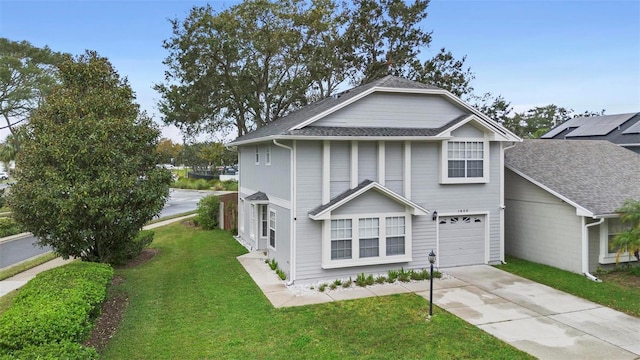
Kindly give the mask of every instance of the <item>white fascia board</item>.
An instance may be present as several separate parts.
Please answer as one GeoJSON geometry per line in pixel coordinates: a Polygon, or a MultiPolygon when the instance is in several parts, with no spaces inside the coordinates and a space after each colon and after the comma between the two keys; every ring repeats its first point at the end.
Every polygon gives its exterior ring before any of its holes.
{"type": "Polygon", "coordinates": [[[345,198],[328,208],[317,214],[308,216],[313,220],[328,220],[332,211],[349,202],[360,195],[374,188],[390,198],[411,208],[410,214],[415,215],[428,215],[430,212],[412,201],[401,196],[381,185],[375,182],[373,182],[365,187],[345,198]]]}
{"type": "Polygon", "coordinates": [[[476,124],[481,127],[492,135],[489,139],[491,141],[496,141],[511,142],[515,141],[520,142],[523,140],[519,138],[514,139],[507,136],[496,131],[493,126],[489,126],[486,122],[476,115],[472,114],[467,117],[467,118],[448,128],[444,131],[436,135],[436,137],[451,137],[451,133],[457,129],[471,122],[476,124]]]}
{"type": "Polygon", "coordinates": [[[576,208],[576,215],[595,218],[595,214],[563,195],[553,190],[520,171],[510,166],[505,164],[506,167],[520,176],[531,182],[544,190],[576,208]]]}
{"type": "Polygon", "coordinates": [[[377,141],[440,141],[453,139],[451,136],[314,136],[292,135],[274,135],[272,136],[264,137],[233,143],[233,146],[241,146],[275,140],[307,140],[311,141],[318,140],[330,140],[377,141]]]}

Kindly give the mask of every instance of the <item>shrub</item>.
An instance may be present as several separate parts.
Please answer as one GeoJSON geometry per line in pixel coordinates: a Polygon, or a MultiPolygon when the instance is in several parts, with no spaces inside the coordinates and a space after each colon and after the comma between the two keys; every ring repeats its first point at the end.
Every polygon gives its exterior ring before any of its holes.
{"type": "Polygon", "coordinates": [[[361,273],[360,275],[359,273],[355,281],[355,282],[357,286],[364,287],[367,285],[366,282],[366,277],[364,273],[361,273]]]}
{"type": "Polygon", "coordinates": [[[0,237],[5,237],[18,234],[24,231],[22,227],[18,224],[16,222],[13,218],[9,217],[0,218],[0,237]]]}
{"type": "Polygon", "coordinates": [[[218,225],[219,209],[220,200],[218,196],[214,195],[210,195],[201,199],[198,203],[197,210],[197,214],[195,220],[198,225],[202,228],[208,230],[216,229],[218,225]]]}
{"type": "Polygon", "coordinates": [[[324,283],[320,285],[318,289],[320,292],[324,292],[327,286],[327,285],[328,284],[324,283]]]}
{"type": "Polygon", "coordinates": [[[154,235],[154,232],[150,230],[141,230],[132,241],[126,243],[121,252],[114,249],[114,259],[110,262],[113,264],[122,264],[131,259],[135,258],[140,255],[140,253],[152,243],[154,235]]]}
{"type": "Polygon", "coordinates": [[[402,282],[409,282],[410,280],[410,272],[406,271],[402,268],[401,269],[398,274],[398,280],[402,282]]]}
{"type": "Polygon", "coordinates": [[[337,286],[343,285],[342,284],[342,280],[338,279],[337,279],[333,281],[333,284],[337,286]]]}
{"type": "Polygon", "coordinates": [[[375,283],[380,284],[384,283],[387,279],[385,276],[378,276],[377,278],[376,276],[375,283]]]}
{"type": "Polygon", "coordinates": [[[392,283],[395,282],[398,277],[399,273],[398,271],[394,270],[388,270],[387,275],[387,281],[388,283],[392,283]]]}
{"type": "Polygon", "coordinates": [[[13,352],[4,356],[0,356],[0,360],[10,360],[17,359],[28,360],[32,359],[37,360],[80,359],[85,360],[91,360],[98,359],[99,356],[95,349],[83,346],[78,343],[64,341],[60,343],[51,343],[38,346],[31,345],[19,350],[13,352]]]}
{"type": "Polygon", "coordinates": [[[286,278],[286,274],[282,270],[278,268],[276,271],[276,273],[279,277],[281,280],[285,280],[286,278]]]}
{"type": "MultiPolygon", "coordinates": [[[[94,319],[98,316],[107,293],[107,287],[113,276],[113,270],[110,265],[84,262],[75,262],[40,273],[23,287],[10,308],[0,315],[0,353],[13,353],[18,350],[55,343],[74,342],[82,342],[91,329],[94,319]]],[[[61,351],[69,347],[61,346],[61,351]]]]}
{"type": "Polygon", "coordinates": [[[276,270],[278,266],[278,262],[274,259],[272,259],[268,260],[269,267],[273,270],[275,271],[276,270]]]}
{"type": "Polygon", "coordinates": [[[347,288],[351,287],[351,286],[353,282],[350,276],[349,280],[343,282],[342,285],[343,288],[347,288]]]}

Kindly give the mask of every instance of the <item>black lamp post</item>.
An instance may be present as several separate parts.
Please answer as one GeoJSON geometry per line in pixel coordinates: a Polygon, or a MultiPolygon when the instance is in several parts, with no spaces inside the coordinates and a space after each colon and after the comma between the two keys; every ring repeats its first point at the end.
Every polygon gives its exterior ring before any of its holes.
{"type": "Polygon", "coordinates": [[[436,255],[432,249],[430,253],[428,254],[428,258],[430,265],[430,298],[429,317],[433,316],[432,315],[432,311],[433,295],[433,266],[436,260],[436,255]]]}

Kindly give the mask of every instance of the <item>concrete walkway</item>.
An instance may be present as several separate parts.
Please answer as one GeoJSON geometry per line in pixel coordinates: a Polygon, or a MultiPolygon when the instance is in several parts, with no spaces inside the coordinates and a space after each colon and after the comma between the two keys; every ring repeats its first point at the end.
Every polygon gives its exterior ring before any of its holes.
{"type": "MultiPolygon", "coordinates": [[[[56,258],[52,260],[25,271],[7,279],[0,281],[0,297],[5,295],[12,291],[21,287],[36,276],[38,273],[57,267],[61,266],[69,262],[73,261],[73,259],[65,260],[61,258],[56,258]]],[[[147,230],[162,226],[189,218],[195,216],[197,214],[194,214],[158,222],[145,226],[143,229],[147,230]]]]}
{"type": "MultiPolygon", "coordinates": [[[[541,359],[640,359],[640,319],[582,299],[486,265],[444,269],[445,273],[452,278],[434,280],[434,304],[521,350],[541,359]]],[[[429,300],[429,281],[400,283],[342,290],[328,290],[322,293],[295,295],[266,264],[262,253],[252,252],[237,258],[275,308],[299,306],[367,297],[413,292],[429,300]]]]}

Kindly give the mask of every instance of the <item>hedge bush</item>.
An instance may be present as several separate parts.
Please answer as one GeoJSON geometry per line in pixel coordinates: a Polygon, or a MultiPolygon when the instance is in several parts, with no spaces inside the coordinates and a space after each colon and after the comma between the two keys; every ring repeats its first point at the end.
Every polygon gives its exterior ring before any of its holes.
{"type": "Polygon", "coordinates": [[[209,230],[217,228],[218,224],[219,208],[220,200],[218,196],[214,195],[210,195],[200,199],[197,206],[197,214],[195,220],[198,226],[204,229],[209,230]]]}
{"type": "Polygon", "coordinates": [[[14,219],[10,217],[0,217],[0,238],[18,234],[24,231],[20,225],[16,223],[14,219]]]}
{"type": "Polygon", "coordinates": [[[23,353],[31,350],[40,351],[56,344],[60,344],[58,351],[73,351],[66,343],[79,343],[84,340],[93,327],[93,321],[100,314],[101,306],[107,294],[107,288],[113,276],[113,270],[109,265],[83,262],[73,262],[66,265],[40,273],[23,287],[10,308],[0,315],[0,354],[16,356],[22,354],[19,358],[30,358],[23,353]]]}
{"type": "Polygon", "coordinates": [[[37,346],[31,345],[19,350],[17,350],[9,354],[0,355],[0,360],[58,360],[63,359],[86,360],[96,360],[100,358],[96,350],[92,348],[83,346],[81,344],[67,341],[59,343],[53,343],[37,346]]]}
{"type": "Polygon", "coordinates": [[[114,252],[114,258],[111,264],[119,265],[127,262],[127,261],[136,257],[147,247],[153,242],[154,232],[150,230],[141,230],[137,235],[132,241],[126,243],[124,247],[117,252],[114,252]]]}

